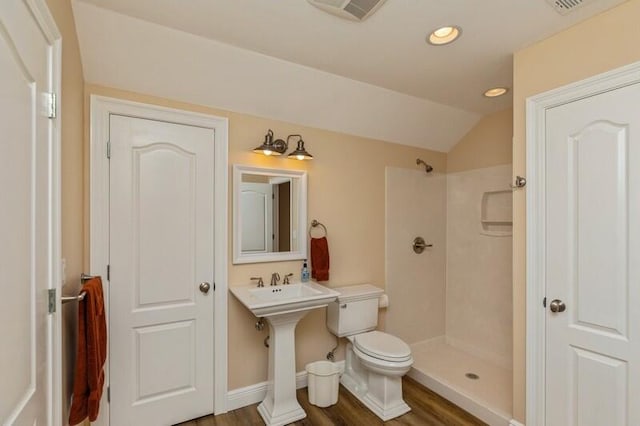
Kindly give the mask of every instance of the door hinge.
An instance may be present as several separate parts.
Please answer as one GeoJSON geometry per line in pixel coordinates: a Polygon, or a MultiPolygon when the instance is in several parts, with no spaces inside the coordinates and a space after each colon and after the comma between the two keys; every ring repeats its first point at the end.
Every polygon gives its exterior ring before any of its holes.
{"type": "Polygon", "coordinates": [[[47,117],[51,119],[53,119],[57,117],[57,97],[55,93],[51,92],[47,93],[46,92],[47,112],[47,117]]]}
{"type": "Polygon", "coordinates": [[[54,288],[52,289],[48,289],[48,312],[51,313],[55,313],[56,311],[56,289],[54,288]]]}
{"type": "Polygon", "coordinates": [[[111,158],[111,142],[109,141],[107,141],[107,150],[106,154],[109,159],[111,158]]]}
{"type": "Polygon", "coordinates": [[[110,281],[110,265],[107,265],[107,281],[110,281]]]}
{"type": "Polygon", "coordinates": [[[543,302],[542,304],[544,308],[546,308],[547,300],[547,298],[545,297],[543,298],[543,302]]]}
{"type": "Polygon", "coordinates": [[[110,386],[108,386],[107,389],[107,401],[110,402],[110,386]]]}

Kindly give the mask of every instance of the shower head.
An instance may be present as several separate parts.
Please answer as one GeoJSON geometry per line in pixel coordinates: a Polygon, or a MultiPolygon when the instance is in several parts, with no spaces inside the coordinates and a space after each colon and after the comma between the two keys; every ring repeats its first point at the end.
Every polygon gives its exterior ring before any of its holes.
{"type": "Polygon", "coordinates": [[[416,164],[419,165],[423,165],[425,168],[425,172],[428,173],[429,173],[433,171],[433,167],[421,159],[419,158],[416,159],[416,164]]]}

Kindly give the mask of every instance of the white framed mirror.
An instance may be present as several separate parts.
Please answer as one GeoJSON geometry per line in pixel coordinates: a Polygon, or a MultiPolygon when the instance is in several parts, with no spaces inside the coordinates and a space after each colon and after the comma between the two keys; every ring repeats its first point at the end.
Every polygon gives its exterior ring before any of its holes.
{"type": "Polygon", "coordinates": [[[237,264],[307,259],[306,225],[307,221],[307,173],[303,171],[274,169],[240,165],[233,165],[233,263],[237,264]]]}

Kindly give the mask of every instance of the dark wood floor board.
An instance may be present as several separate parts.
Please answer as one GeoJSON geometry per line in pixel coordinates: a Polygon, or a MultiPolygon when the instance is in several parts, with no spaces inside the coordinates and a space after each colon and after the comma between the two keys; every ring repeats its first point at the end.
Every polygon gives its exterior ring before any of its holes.
{"type": "MultiPolygon", "coordinates": [[[[295,426],[377,426],[381,425],[390,426],[486,426],[486,424],[460,408],[406,376],[403,380],[403,397],[412,410],[408,413],[385,423],[363,405],[360,401],[344,388],[340,386],[338,403],[330,407],[322,408],[312,405],[308,401],[308,393],[306,388],[297,390],[298,400],[307,414],[306,418],[291,424],[295,426]]],[[[182,423],[177,426],[260,426],[264,424],[257,410],[257,404],[217,416],[208,416],[182,423]]]]}

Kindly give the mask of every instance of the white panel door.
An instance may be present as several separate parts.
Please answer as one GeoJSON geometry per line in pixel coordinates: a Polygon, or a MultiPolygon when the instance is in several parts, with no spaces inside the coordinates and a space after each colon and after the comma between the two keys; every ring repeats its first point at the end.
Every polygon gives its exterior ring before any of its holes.
{"type": "Polygon", "coordinates": [[[640,277],[640,85],[635,84],[547,110],[546,159],[546,220],[547,224],[546,259],[546,294],[547,298],[546,335],[546,425],[596,426],[640,425],[640,277]]]}
{"type": "Polygon", "coordinates": [[[242,211],[240,216],[242,233],[241,252],[261,253],[272,252],[274,235],[273,226],[273,198],[272,185],[264,183],[242,183],[241,200],[242,211]]]}
{"type": "Polygon", "coordinates": [[[48,380],[53,371],[51,350],[47,347],[49,339],[53,339],[52,326],[59,317],[47,313],[47,289],[56,286],[53,279],[53,259],[57,250],[54,246],[53,234],[57,228],[54,211],[57,195],[53,193],[55,166],[53,121],[47,117],[43,93],[52,91],[55,50],[48,41],[27,2],[16,0],[2,0],[0,4],[0,290],[0,335],[2,339],[0,354],[0,425],[45,425],[60,422],[52,417],[52,389],[48,380]]]}
{"type": "Polygon", "coordinates": [[[167,425],[213,413],[213,288],[214,130],[210,129],[115,115],[110,116],[111,159],[110,164],[110,384],[111,397],[110,416],[112,425],[167,425]],[[201,290],[201,283],[208,283],[211,287],[207,293],[201,290]]]}

